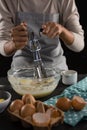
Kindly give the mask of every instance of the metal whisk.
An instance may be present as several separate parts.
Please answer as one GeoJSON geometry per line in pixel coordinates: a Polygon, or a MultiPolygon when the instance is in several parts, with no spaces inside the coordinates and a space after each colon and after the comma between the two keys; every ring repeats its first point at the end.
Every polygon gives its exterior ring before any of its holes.
{"type": "Polygon", "coordinates": [[[33,59],[35,68],[35,76],[40,79],[42,78],[46,78],[47,76],[46,71],[44,67],[44,65],[41,58],[40,53],[41,47],[39,42],[36,38],[35,40],[34,33],[35,32],[31,32],[30,36],[30,40],[29,44],[30,50],[31,51],[33,55],[33,59]]]}

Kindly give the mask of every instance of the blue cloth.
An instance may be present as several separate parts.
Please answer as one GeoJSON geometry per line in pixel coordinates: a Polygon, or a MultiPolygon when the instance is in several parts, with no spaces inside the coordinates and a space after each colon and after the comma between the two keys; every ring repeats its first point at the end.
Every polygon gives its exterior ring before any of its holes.
{"type": "MultiPolygon", "coordinates": [[[[73,85],[72,85],[64,90],[61,94],[53,97],[44,102],[45,103],[49,105],[54,105],[55,107],[55,104],[58,98],[63,97],[67,97],[71,99],[73,99],[71,98],[75,95],[80,96],[85,99],[86,102],[87,100],[87,77],[85,77],[85,78],[73,85]]],[[[64,112],[64,122],[68,124],[73,126],[77,125],[78,122],[82,120],[82,119],[87,120],[87,105],[80,111],[76,111],[73,109],[68,110],[70,111],[64,112]]]]}

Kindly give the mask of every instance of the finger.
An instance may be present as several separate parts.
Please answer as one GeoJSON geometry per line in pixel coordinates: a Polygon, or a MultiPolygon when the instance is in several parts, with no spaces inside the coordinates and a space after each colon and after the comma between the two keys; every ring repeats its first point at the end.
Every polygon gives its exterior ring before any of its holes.
{"type": "Polygon", "coordinates": [[[20,37],[16,36],[15,38],[14,36],[12,40],[15,42],[27,42],[28,40],[28,38],[26,37],[20,37]]]}
{"type": "Polygon", "coordinates": [[[43,28],[43,32],[44,34],[48,34],[48,33],[50,29],[50,28],[47,24],[46,27],[43,28]]]}
{"type": "Polygon", "coordinates": [[[59,30],[58,30],[57,26],[53,26],[50,28],[52,28],[48,33],[48,37],[54,38],[52,37],[56,36],[54,35],[57,34],[59,30]]]}
{"type": "Polygon", "coordinates": [[[18,36],[28,36],[28,32],[26,31],[20,31],[14,30],[12,33],[12,35],[13,37],[18,36]]]}
{"type": "Polygon", "coordinates": [[[27,23],[26,22],[22,22],[21,25],[27,26],[27,23]]]}
{"type": "Polygon", "coordinates": [[[46,31],[45,32],[48,37],[52,37],[51,36],[53,33],[55,29],[54,23],[50,22],[52,23],[48,23],[46,29],[46,31]]]}
{"type": "Polygon", "coordinates": [[[62,32],[62,28],[58,28],[60,29],[57,29],[57,31],[55,31],[52,37],[52,38],[57,36],[61,36],[60,35],[62,32]]]}
{"type": "Polygon", "coordinates": [[[27,30],[27,27],[23,25],[19,25],[15,27],[11,30],[13,31],[16,30],[20,31],[27,30]]]}
{"type": "Polygon", "coordinates": [[[54,32],[54,33],[51,37],[51,38],[55,38],[55,37],[59,36],[59,32],[54,32]]]}
{"type": "Polygon", "coordinates": [[[15,47],[18,51],[18,49],[22,49],[26,46],[24,45],[27,45],[27,42],[21,42],[21,45],[20,42],[13,42],[15,46],[15,47]]]}
{"type": "Polygon", "coordinates": [[[46,27],[46,25],[42,25],[42,27],[40,28],[45,29],[46,27]]]}

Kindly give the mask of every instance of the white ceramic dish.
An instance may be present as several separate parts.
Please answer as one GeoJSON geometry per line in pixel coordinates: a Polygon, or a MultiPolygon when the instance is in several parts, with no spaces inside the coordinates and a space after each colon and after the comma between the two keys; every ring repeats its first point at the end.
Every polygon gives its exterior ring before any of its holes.
{"type": "Polygon", "coordinates": [[[4,101],[0,101],[0,113],[1,113],[6,109],[10,102],[11,98],[11,94],[7,91],[0,90],[0,100],[2,100],[4,101]]]}
{"type": "Polygon", "coordinates": [[[77,71],[73,70],[65,70],[67,71],[63,71],[62,74],[62,82],[67,85],[71,85],[77,83],[78,77],[77,71]]]}

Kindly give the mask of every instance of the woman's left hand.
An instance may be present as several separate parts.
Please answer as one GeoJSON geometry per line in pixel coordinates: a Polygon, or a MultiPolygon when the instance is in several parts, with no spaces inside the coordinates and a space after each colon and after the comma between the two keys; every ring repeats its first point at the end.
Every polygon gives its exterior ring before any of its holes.
{"type": "Polygon", "coordinates": [[[46,35],[50,38],[55,38],[55,37],[60,35],[63,31],[63,26],[57,23],[53,22],[47,22],[47,23],[42,25],[42,29],[43,29],[42,33],[46,35]]]}

